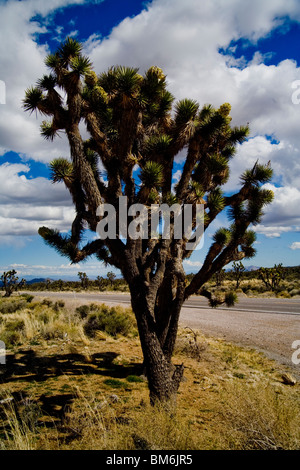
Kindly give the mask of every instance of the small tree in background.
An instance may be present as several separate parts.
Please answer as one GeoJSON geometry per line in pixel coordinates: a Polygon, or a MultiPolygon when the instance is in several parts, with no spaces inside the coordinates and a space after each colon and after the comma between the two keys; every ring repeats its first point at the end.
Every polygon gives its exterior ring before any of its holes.
{"type": "Polygon", "coordinates": [[[81,287],[86,290],[88,287],[89,280],[87,274],[84,272],[78,272],[78,275],[80,279],[81,283],[81,287]]]}
{"type": "Polygon", "coordinates": [[[238,289],[241,281],[242,279],[243,272],[245,271],[245,268],[242,262],[241,261],[239,262],[234,262],[233,265],[233,272],[236,283],[236,289],[238,289]]]}
{"type": "Polygon", "coordinates": [[[3,287],[5,291],[4,297],[10,297],[14,291],[15,291],[20,287],[22,287],[26,283],[25,279],[21,279],[21,281],[18,280],[20,279],[16,276],[17,272],[18,271],[12,270],[5,272],[1,275],[1,278],[0,278],[3,283],[3,287]]]}
{"type": "MultiPolygon", "coordinates": [[[[255,234],[250,225],[260,222],[263,207],[272,200],[272,192],[260,186],[271,179],[272,173],[270,166],[257,163],[241,175],[241,188],[237,193],[226,197],[221,188],[229,178],[229,164],[234,155],[237,145],[247,138],[249,131],[247,126],[231,126],[230,106],[227,102],[217,108],[210,105],[201,106],[193,99],[182,99],[174,105],[174,98],[167,88],[166,76],[160,68],[152,66],[142,76],[136,68],[116,66],[98,75],[93,71],[91,61],[82,54],[82,45],[70,38],[45,59],[50,72],[39,80],[36,86],[25,91],[24,108],[30,112],[37,111],[47,117],[41,127],[42,136],[51,141],[62,131],[66,134],[70,148],[70,159],[57,159],[51,163],[52,182],[63,181],[70,192],[76,209],[76,216],[68,235],[46,227],[41,227],[38,232],[48,244],[76,264],[94,255],[101,261],[120,270],[129,287],[133,312],[136,317],[147,374],[151,404],[158,400],[162,402],[174,400],[184,372],[184,365],[174,365],[171,361],[175,345],[181,308],[187,298],[202,289],[204,284],[217,272],[230,262],[252,257],[255,253],[253,246],[255,234]],[[175,216],[171,221],[169,238],[155,237],[150,233],[147,239],[135,238],[128,233],[126,237],[116,228],[115,236],[84,243],[85,227],[95,233],[98,223],[105,217],[99,214],[98,209],[104,201],[114,207],[118,221],[120,217],[119,199],[122,195],[130,208],[135,202],[149,208],[154,204],[171,206],[176,202],[183,211],[186,205],[192,205],[193,230],[196,226],[196,204],[204,204],[204,230],[209,229],[213,221],[224,209],[228,210],[231,221],[231,228],[221,228],[215,233],[201,268],[187,286],[183,264],[192,254],[187,237],[175,238],[174,233],[175,216]],[[173,178],[175,158],[180,152],[185,155],[180,178],[175,187],[173,178]],[[86,140],[80,130],[83,124],[89,136],[86,140]],[[99,161],[105,170],[105,181],[99,171],[99,161]]],[[[128,225],[137,219],[127,213],[128,225]]]]}
{"type": "Polygon", "coordinates": [[[107,273],[107,278],[110,283],[110,286],[113,287],[115,279],[116,279],[116,275],[112,272],[111,271],[107,273]]]}
{"type": "Polygon", "coordinates": [[[101,276],[97,276],[96,280],[100,291],[106,290],[105,289],[106,284],[106,280],[105,278],[101,276]]]}
{"type": "Polygon", "coordinates": [[[267,268],[261,267],[258,271],[258,278],[262,280],[268,290],[275,291],[278,289],[281,282],[283,278],[283,271],[282,264],[278,264],[278,265],[275,264],[273,268],[267,268]]]}

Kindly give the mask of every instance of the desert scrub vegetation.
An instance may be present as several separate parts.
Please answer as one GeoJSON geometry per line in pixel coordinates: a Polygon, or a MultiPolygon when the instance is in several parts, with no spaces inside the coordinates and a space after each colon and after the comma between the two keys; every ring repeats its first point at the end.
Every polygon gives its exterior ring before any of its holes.
{"type": "Polygon", "coordinates": [[[176,413],[171,414],[159,405],[149,406],[147,382],[143,374],[142,354],[131,312],[121,307],[110,308],[102,304],[92,304],[72,307],[46,299],[42,302],[17,296],[8,301],[25,300],[24,308],[1,313],[0,340],[6,333],[15,334],[7,351],[7,365],[0,367],[0,449],[39,450],[141,450],[187,450],[300,449],[300,432],[299,425],[300,411],[299,384],[288,386],[282,382],[282,367],[255,350],[240,347],[222,340],[205,336],[200,331],[187,328],[180,329],[175,350],[174,361],[185,364],[184,379],[179,388],[176,413]],[[121,329],[110,331],[111,321],[118,318],[121,329]],[[129,324],[123,322],[123,317],[129,318],[129,324]]]}
{"type": "Polygon", "coordinates": [[[81,318],[85,320],[83,326],[85,334],[89,337],[94,338],[98,331],[102,331],[114,337],[118,335],[128,336],[131,334],[137,334],[135,319],[131,309],[129,308],[125,309],[120,306],[110,307],[104,304],[95,304],[93,303],[89,305],[83,305],[76,308],[76,312],[81,318]]]}
{"type": "Polygon", "coordinates": [[[114,337],[121,335],[137,335],[135,326],[134,317],[130,309],[125,309],[119,306],[113,307],[109,307],[103,304],[82,305],[75,310],[66,308],[63,301],[58,301],[54,302],[48,299],[44,299],[41,301],[33,301],[34,297],[24,294],[21,296],[7,300],[0,299],[0,338],[5,344],[7,348],[11,348],[25,344],[43,343],[43,342],[57,339],[62,340],[88,342],[88,338],[94,338],[98,332],[102,332],[114,337]]]}
{"type": "Polygon", "coordinates": [[[239,282],[239,288],[236,289],[236,280],[224,279],[220,284],[213,280],[209,282],[205,286],[212,294],[222,296],[229,292],[235,292],[241,295],[245,295],[248,297],[269,297],[292,298],[300,295],[300,279],[284,279],[274,292],[273,290],[267,288],[263,281],[254,277],[255,278],[244,279],[239,282]]]}

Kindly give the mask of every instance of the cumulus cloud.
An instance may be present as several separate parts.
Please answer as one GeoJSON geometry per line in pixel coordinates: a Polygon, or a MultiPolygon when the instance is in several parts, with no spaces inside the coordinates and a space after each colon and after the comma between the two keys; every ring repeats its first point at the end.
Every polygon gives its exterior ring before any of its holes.
{"type": "Polygon", "coordinates": [[[270,205],[265,208],[265,214],[262,223],[254,227],[254,229],[257,233],[262,234],[269,238],[279,238],[283,233],[294,232],[300,232],[300,214],[299,210],[300,200],[300,191],[296,188],[287,186],[283,187],[276,187],[271,184],[265,184],[264,188],[272,190],[274,194],[274,200],[270,205]]]}
{"type": "Polygon", "coordinates": [[[0,237],[3,242],[11,240],[8,237],[19,235],[24,236],[36,235],[39,227],[44,225],[59,229],[64,231],[69,229],[74,217],[74,209],[72,205],[70,196],[63,184],[59,184],[53,185],[48,179],[40,177],[31,179],[26,176],[29,170],[28,165],[20,164],[12,164],[6,163],[0,166],[0,237]]]}
{"type": "MultiPolygon", "coordinates": [[[[217,106],[227,101],[232,104],[233,124],[250,124],[251,136],[249,141],[240,146],[232,165],[232,178],[226,186],[226,190],[236,190],[239,184],[239,175],[258,160],[265,163],[270,160],[274,171],[273,187],[276,201],[267,209],[263,224],[279,235],[286,229],[300,224],[297,208],[299,204],[300,172],[299,153],[300,149],[299,118],[300,107],[292,103],[292,83],[300,78],[300,69],[295,61],[287,59],[276,66],[263,63],[266,57],[257,52],[248,64],[243,57],[235,59],[229,54],[232,41],[243,39],[253,43],[266,36],[288,18],[294,21],[300,21],[300,3],[296,0],[276,0],[268,1],[214,0],[153,0],[137,17],[125,19],[113,29],[109,37],[104,38],[94,30],[84,46],[92,61],[96,71],[100,72],[115,64],[138,66],[142,73],[152,65],[161,66],[167,75],[170,91],[179,99],[187,97],[197,99],[201,105],[209,102],[217,106]],[[221,53],[220,48],[229,52],[221,53]]],[[[46,31],[54,10],[73,4],[83,4],[86,0],[54,0],[48,3],[41,0],[29,0],[23,1],[9,0],[1,4],[0,31],[1,80],[6,84],[6,105],[1,105],[0,124],[0,153],[12,150],[39,161],[47,162],[55,157],[69,154],[68,142],[64,137],[52,143],[44,141],[39,134],[39,118],[23,112],[21,105],[25,89],[45,73],[44,59],[49,50],[47,46],[36,41],[46,31]],[[37,15],[44,18],[43,22],[31,21],[37,15]]],[[[0,171],[0,203],[3,218],[9,212],[11,219],[18,219],[21,210],[20,199],[25,203],[48,208],[49,220],[59,220],[58,206],[65,206],[65,197],[58,187],[48,198],[47,183],[37,178],[33,180],[26,178],[26,168],[4,168],[0,171]],[[14,170],[15,218],[12,207],[12,185],[4,176],[14,170]],[[49,209],[55,204],[55,214],[49,209]]],[[[41,212],[33,214],[27,211],[30,220],[40,221],[41,212]]],[[[57,29],[57,34],[62,38],[63,30],[57,29]]]]}
{"type": "Polygon", "coordinates": [[[73,4],[82,4],[86,0],[55,0],[48,2],[41,0],[29,0],[23,1],[9,0],[0,4],[0,23],[1,39],[0,44],[1,72],[0,79],[6,84],[6,104],[1,106],[0,121],[0,145],[2,154],[6,151],[12,150],[18,153],[26,154],[37,160],[47,162],[63,153],[69,153],[66,140],[60,138],[53,145],[42,140],[39,130],[40,117],[30,116],[22,110],[22,105],[25,89],[36,83],[37,79],[47,72],[44,62],[45,57],[49,51],[47,45],[37,43],[37,37],[47,31],[46,27],[31,19],[38,15],[46,18],[58,9],[73,4]]]}
{"type": "Polygon", "coordinates": [[[300,214],[299,210],[300,204],[300,190],[294,187],[287,186],[281,187],[277,187],[272,184],[268,183],[263,187],[270,190],[274,192],[274,200],[270,205],[266,207],[265,211],[264,224],[273,225],[282,225],[287,227],[298,226],[300,225],[300,214]]]}
{"type": "Polygon", "coordinates": [[[290,246],[291,249],[294,250],[300,249],[300,242],[293,242],[290,246]]]}
{"type": "Polygon", "coordinates": [[[184,260],[183,264],[184,264],[185,267],[198,267],[198,268],[202,267],[203,263],[199,261],[184,260]]]}

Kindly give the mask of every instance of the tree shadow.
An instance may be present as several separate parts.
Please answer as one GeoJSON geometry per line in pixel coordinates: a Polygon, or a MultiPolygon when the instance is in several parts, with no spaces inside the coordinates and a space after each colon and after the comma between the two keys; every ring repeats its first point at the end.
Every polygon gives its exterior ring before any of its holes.
{"type": "Polygon", "coordinates": [[[6,357],[6,364],[1,367],[0,376],[0,382],[3,383],[20,381],[37,382],[42,382],[54,377],[58,377],[62,375],[73,376],[81,376],[89,374],[96,375],[109,376],[115,378],[125,378],[129,375],[142,373],[142,364],[130,363],[124,365],[116,364],[112,361],[119,355],[114,352],[109,352],[95,353],[87,358],[85,355],[77,353],[61,354],[50,356],[39,356],[32,350],[17,351],[18,356],[9,353],[6,357]]]}
{"type": "MultiPolygon", "coordinates": [[[[20,382],[35,382],[40,383],[45,382],[50,379],[57,378],[61,376],[76,377],[81,378],[85,376],[100,376],[110,377],[116,379],[124,379],[130,375],[138,375],[142,374],[143,368],[142,364],[132,363],[122,365],[113,363],[118,354],[114,352],[106,352],[96,353],[88,357],[82,354],[76,353],[62,354],[47,356],[38,356],[34,350],[21,350],[14,354],[7,354],[6,359],[6,364],[0,367],[0,384],[4,384],[20,382]]],[[[37,399],[43,413],[61,422],[70,406],[76,397],[76,393],[71,393],[68,387],[68,393],[52,394],[44,393],[37,399]]],[[[26,391],[16,392],[12,394],[14,404],[17,408],[22,407],[27,397],[26,391]]]]}

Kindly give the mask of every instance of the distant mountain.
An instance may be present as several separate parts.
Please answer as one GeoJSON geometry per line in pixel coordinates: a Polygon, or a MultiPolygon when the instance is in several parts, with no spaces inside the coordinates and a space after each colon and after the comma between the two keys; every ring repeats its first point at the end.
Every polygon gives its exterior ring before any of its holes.
{"type": "MultiPolygon", "coordinates": [[[[45,281],[49,279],[50,278],[33,278],[35,279],[27,280],[26,279],[26,284],[29,285],[36,283],[40,283],[47,282],[45,281]]],[[[54,280],[50,279],[51,282],[54,280]]]]}
{"type": "MultiPolygon", "coordinates": [[[[30,285],[36,283],[43,282],[47,282],[45,281],[49,278],[33,278],[35,279],[27,280],[26,278],[26,285],[30,285]]],[[[4,282],[0,281],[0,288],[3,287],[3,283],[4,282]]],[[[52,283],[52,278],[51,281],[52,283]]]]}
{"type": "Polygon", "coordinates": [[[259,267],[251,265],[252,266],[245,266],[245,270],[248,271],[255,271],[259,269],[259,267]]]}

